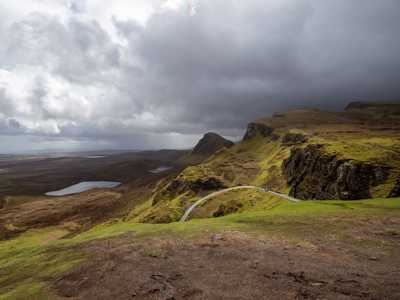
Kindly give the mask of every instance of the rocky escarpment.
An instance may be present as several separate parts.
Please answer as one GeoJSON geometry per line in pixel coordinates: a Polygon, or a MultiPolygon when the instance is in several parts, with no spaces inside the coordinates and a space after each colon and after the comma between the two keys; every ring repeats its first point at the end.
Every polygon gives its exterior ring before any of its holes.
{"type": "Polygon", "coordinates": [[[244,137],[243,140],[248,140],[253,138],[257,136],[257,135],[261,135],[263,137],[269,137],[273,136],[274,129],[265,124],[261,123],[249,123],[244,137]]]}
{"type": "Polygon", "coordinates": [[[370,188],[383,183],[387,180],[390,168],[386,166],[380,166],[354,160],[340,159],[337,156],[324,153],[322,145],[310,145],[303,149],[299,148],[292,149],[290,157],[283,162],[282,170],[290,187],[290,195],[300,199],[334,199],[351,200],[371,198],[370,188]]]}
{"type": "Polygon", "coordinates": [[[219,135],[215,133],[210,132],[205,134],[195,147],[192,152],[192,154],[197,155],[210,155],[222,148],[229,148],[233,146],[235,144],[231,141],[226,139],[219,135]]]}

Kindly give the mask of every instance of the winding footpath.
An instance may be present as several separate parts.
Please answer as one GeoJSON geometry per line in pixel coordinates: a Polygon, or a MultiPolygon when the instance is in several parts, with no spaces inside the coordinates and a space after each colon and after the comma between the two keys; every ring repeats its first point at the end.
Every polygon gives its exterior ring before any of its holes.
{"type": "Polygon", "coordinates": [[[197,207],[201,205],[210,199],[222,194],[235,190],[250,189],[255,189],[262,192],[271,194],[289,201],[296,202],[300,202],[300,200],[289,196],[287,195],[271,191],[260,187],[254,186],[236,186],[238,187],[233,187],[214,192],[202,198],[197,201],[186,210],[184,214],[180,220],[181,222],[185,222],[188,218],[192,211],[197,207]]]}

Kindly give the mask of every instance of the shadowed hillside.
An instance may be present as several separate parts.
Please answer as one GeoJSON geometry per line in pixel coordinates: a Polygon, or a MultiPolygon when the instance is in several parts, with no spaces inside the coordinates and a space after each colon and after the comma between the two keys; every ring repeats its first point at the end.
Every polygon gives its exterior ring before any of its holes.
{"type": "Polygon", "coordinates": [[[233,147],[234,143],[226,139],[215,133],[211,133],[206,133],[203,137],[194,148],[192,151],[193,156],[194,155],[210,155],[214,154],[217,150],[224,148],[228,148],[233,147]]]}

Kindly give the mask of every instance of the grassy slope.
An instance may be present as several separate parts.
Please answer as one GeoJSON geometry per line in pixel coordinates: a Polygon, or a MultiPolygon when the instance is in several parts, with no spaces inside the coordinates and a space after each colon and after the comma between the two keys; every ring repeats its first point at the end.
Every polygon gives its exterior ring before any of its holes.
{"type": "MultiPolygon", "coordinates": [[[[396,199],[378,199],[348,202],[344,201],[319,201],[295,203],[285,201],[273,202],[268,209],[257,210],[218,218],[195,220],[186,223],[154,224],[140,224],[121,220],[117,220],[96,226],[92,229],[77,236],[68,238],[68,233],[65,229],[54,227],[38,230],[31,230],[14,239],[0,243],[0,299],[52,299],[51,291],[48,287],[49,281],[77,265],[87,258],[79,250],[79,245],[97,239],[109,238],[129,232],[134,232],[136,238],[151,235],[172,234],[187,238],[191,238],[206,232],[219,232],[225,230],[234,230],[243,231],[248,233],[273,237],[283,237],[297,243],[310,243],[306,240],[308,235],[324,237],[330,234],[343,235],[345,226],[358,226],[357,220],[370,217],[381,218],[400,217],[400,198],[396,199]],[[335,222],[326,222],[330,218],[335,222]]],[[[374,241],[364,241],[369,244],[374,241]]]]}
{"type": "MultiPolygon", "coordinates": [[[[205,179],[211,177],[217,178],[227,186],[234,186],[246,184],[257,185],[267,185],[277,190],[287,192],[287,187],[280,172],[280,166],[283,160],[289,156],[289,149],[285,147],[281,147],[280,142],[274,142],[261,137],[258,137],[248,141],[242,142],[230,149],[226,149],[217,153],[206,161],[199,165],[186,168],[177,178],[186,181],[201,179],[205,179]]],[[[204,195],[198,195],[190,191],[175,194],[166,193],[156,205],[152,206],[152,198],[145,203],[131,212],[130,219],[140,222],[145,221],[151,216],[157,216],[156,220],[161,221],[166,220],[177,221],[181,216],[189,205],[204,195]]],[[[238,195],[239,199],[243,199],[242,194],[237,192],[231,195],[238,195]]],[[[218,201],[218,199],[213,199],[213,201],[218,201]]],[[[162,191],[161,187],[158,192],[162,191]]],[[[246,208],[248,206],[243,203],[246,208]]]]}
{"type": "Polygon", "coordinates": [[[81,255],[71,250],[63,248],[57,248],[56,244],[58,239],[68,234],[68,231],[59,228],[49,227],[49,228],[38,230],[32,230],[22,235],[17,238],[6,241],[0,242],[0,299],[44,299],[45,292],[45,281],[54,276],[67,270],[81,262],[83,258],[81,255]]]}

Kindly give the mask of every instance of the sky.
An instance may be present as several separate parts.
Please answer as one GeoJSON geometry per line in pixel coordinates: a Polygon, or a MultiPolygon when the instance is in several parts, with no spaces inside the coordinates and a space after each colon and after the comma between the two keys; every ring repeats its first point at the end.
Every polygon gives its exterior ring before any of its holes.
{"type": "Polygon", "coordinates": [[[233,139],[239,139],[251,120],[283,110],[304,107],[338,110],[351,100],[386,101],[400,100],[400,1],[396,0],[245,0],[2,0],[0,6],[0,153],[26,152],[46,149],[57,150],[189,148],[206,132],[213,131],[233,139]]]}

